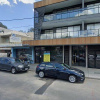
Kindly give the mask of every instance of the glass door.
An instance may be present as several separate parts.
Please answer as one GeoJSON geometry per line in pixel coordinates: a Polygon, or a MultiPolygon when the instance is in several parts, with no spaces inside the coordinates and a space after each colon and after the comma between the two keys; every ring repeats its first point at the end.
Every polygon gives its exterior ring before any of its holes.
{"type": "Polygon", "coordinates": [[[95,66],[95,52],[93,51],[89,51],[88,60],[88,67],[90,68],[94,68],[95,66]]]}
{"type": "Polygon", "coordinates": [[[99,68],[100,70],[100,51],[96,51],[96,68],[99,68]]]}

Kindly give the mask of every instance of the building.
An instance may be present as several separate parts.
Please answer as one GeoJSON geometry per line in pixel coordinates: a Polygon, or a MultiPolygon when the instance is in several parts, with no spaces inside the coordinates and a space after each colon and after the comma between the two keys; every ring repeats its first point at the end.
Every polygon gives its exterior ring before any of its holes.
{"type": "Polygon", "coordinates": [[[26,33],[20,32],[12,30],[7,29],[0,27],[0,57],[5,56],[7,56],[10,52],[10,56],[15,57],[19,57],[21,53],[22,49],[26,48],[27,47],[22,47],[22,41],[27,40],[33,40],[33,36],[32,38],[33,34],[34,33],[28,33],[30,34],[26,33]],[[19,49],[20,47],[20,51],[19,49]]]}
{"type": "Polygon", "coordinates": [[[35,53],[34,58],[35,56],[35,63],[39,63],[43,61],[43,58],[44,52],[50,52],[50,59],[51,61],[55,61],[61,63],[63,62],[75,67],[76,66],[81,69],[83,69],[92,74],[90,75],[98,76],[98,74],[100,78],[100,32],[100,1],[98,0],[45,0],[37,2],[33,5],[35,6],[34,15],[35,15],[34,22],[34,40],[24,41],[23,44],[27,44],[31,46],[34,46],[35,53]]]}

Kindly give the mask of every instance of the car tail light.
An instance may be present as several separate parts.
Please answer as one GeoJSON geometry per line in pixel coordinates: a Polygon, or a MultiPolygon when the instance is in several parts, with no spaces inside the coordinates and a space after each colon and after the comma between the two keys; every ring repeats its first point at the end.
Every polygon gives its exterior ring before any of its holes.
{"type": "Polygon", "coordinates": [[[39,66],[36,67],[39,68],[39,66]]]}

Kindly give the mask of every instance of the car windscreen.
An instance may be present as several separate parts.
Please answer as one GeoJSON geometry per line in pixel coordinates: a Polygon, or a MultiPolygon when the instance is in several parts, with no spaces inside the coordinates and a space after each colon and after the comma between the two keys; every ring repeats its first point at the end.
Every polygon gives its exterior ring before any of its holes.
{"type": "Polygon", "coordinates": [[[60,64],[64,67],[68,68],[68,69],[72,68],[70,66],[64,63],[60,64]]]}
{"type": "Polygon", "coordinates": [[[13,63],[18,62],[18,63],[22,63],[23,62],[19,59],[11,59],[12,64],[13,63]]]}
{"type": "Polygon", "coordinates": [[[56,63],[53,65],[57,68],[62,69],[65,67],[61,65],[62,64],[56,63]]]}

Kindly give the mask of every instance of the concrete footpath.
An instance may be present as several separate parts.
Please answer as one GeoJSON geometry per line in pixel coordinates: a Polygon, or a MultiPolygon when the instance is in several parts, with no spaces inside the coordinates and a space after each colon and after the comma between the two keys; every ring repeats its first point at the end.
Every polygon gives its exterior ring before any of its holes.
{"type": "Polygon", "coordinates": [[[30,70],[31,70],[35,71],[38,64],[30,64],[30,70]]]}

